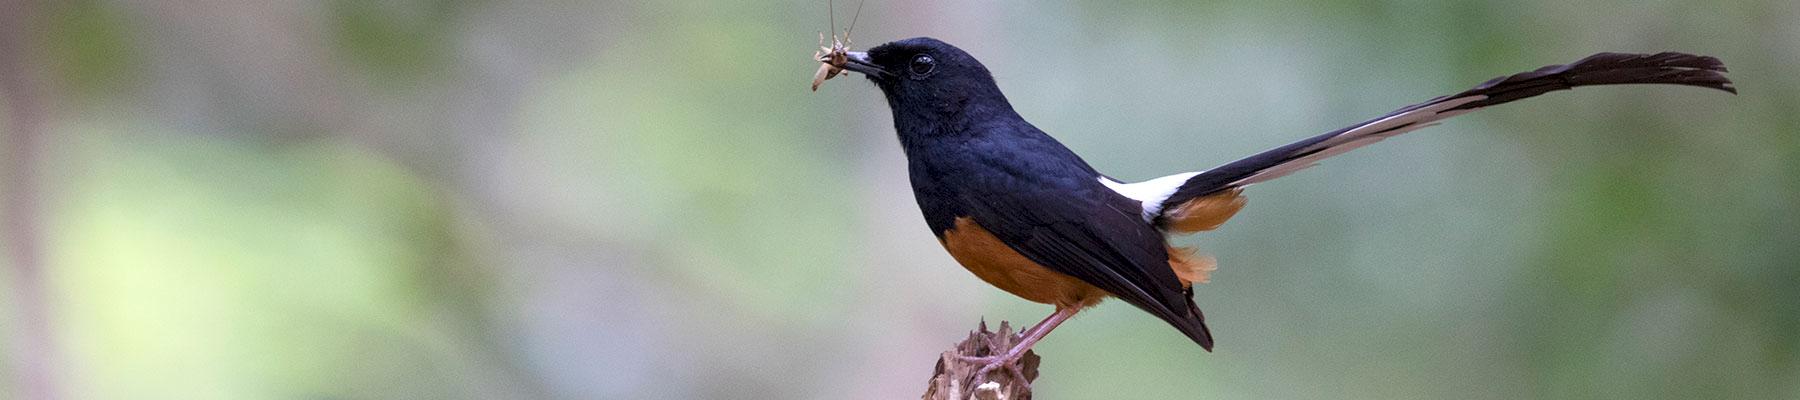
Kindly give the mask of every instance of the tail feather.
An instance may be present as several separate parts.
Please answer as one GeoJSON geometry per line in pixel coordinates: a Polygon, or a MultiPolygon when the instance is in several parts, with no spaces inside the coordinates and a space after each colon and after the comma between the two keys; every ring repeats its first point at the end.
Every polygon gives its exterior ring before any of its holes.
{"type": "MultiPolygon", "coordinates": [[[[1146,209],[1164,214],[1193,199],[1276,178],[1308,167],[1323,159],[1390,137],[1431,125],[1444,119],[1483,108],[1573,87],[1624,84],[1669,84],[1702,87],[1736,93],[1733,83],[1722,74],[1727,71],[1722,62],[1713,57],[1671,52],[1651,54],[1599,53],[1568,64],[1547,66],[1533,71],[1492,79],[1466,91],[1402,108],[1386,115],[1270,150],[1193,175],[1183,182],[1158,204],[1146,203],[1146,209]]],[[[1163,214],[1153,218],[1164,222],[1163,214]]]]}

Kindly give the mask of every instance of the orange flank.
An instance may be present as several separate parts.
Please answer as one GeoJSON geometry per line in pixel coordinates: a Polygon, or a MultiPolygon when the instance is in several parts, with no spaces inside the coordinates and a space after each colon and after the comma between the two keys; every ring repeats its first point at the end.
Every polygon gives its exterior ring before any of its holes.
{"type": "Polygon", "coordinates": [[[1073,277],[1050,269],[1028,259],[1002,242],[990,232],[967,217],[960,217],[955,220],[955,227],[944,232],[941,242],[954,259],[979,278],[1007,292],[1033,302],[1051,304],[1059,308],[1084,308],[1097,304],[1109,294],[1104,290],[1073,277]]]}

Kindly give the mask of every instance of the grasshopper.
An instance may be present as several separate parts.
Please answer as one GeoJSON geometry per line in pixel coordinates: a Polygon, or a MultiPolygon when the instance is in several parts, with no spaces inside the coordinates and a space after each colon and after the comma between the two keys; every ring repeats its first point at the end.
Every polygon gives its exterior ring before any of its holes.
{"type": "Polygon", "coordinates": [[[831,26],[833,33],[830,47],[825,46],[825,36],[819,32],[819,50],[815,52],[813,59],[821,63],[815,74],[811,89],[815,92],[823,82],[839,75],[844,71],[843,66],[848,62],[846,53],[850,50],[850,35],[853,30],[860,13],[863,3],[860,1],[849,28],[845,29],[841,37],[836,33],[835,22],[834,2],[828,0],[828,9],[831,26]]]}

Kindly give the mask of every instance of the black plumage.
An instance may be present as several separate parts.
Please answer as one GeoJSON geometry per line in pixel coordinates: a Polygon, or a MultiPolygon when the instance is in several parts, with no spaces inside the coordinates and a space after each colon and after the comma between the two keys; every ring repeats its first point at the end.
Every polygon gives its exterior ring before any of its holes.
{"type": "Polygon", "coordinates": [[[892,80],[871,76],[887,96],[900,139],[909,161],[909,173],[915,196],[932,231],[940,236],[952,227],[954,218],[968,217],[1030,260],[1098,287],[1174,325],[1193,340],[1210,349],[1212,342],[1200,312],[1167,264],[1168,256],[1163,235],[1140,218],[1140,203],[1114,192],[1097,181],[1098,172],[1066,147],[1019,116],[995,84],[986,68],[961,50],[932,39],[908,39],[873,48],[868,54],[876,65],[903,65],[907,70],[892,80]],[[934,65],[922,74],[913,74],[912,57],[929,53],[934,65]]]}

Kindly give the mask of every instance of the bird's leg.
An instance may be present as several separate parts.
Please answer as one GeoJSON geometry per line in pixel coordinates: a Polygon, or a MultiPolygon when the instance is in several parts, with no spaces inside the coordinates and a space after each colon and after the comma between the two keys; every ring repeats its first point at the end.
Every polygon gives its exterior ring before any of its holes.
{"type": "Polygon", "coordinates": [[[1002,354],[981,357],[959,356],[959,360],[973,364],[981,364],[984,366],[976,373],[979,380],[989,372],[997,368],[1010,365],[1015,362],[1027,352],[1031,347],[1059,325],[1070,318],[1078,312],[1080,308],[1072,307],[1058,307],[1055,312],[1037,324],[1026,330],[1020,341],[1002,354]]]}
{"type": "Polygon", "coordinates": [[[1051,318],[1055,317],[1054,312],[1053,314],[1040,321],[1040,322],[1029,327],[1020,333],[1021,337],[1028,337],[1033,335],[1045,327],[1051,318]]]}

